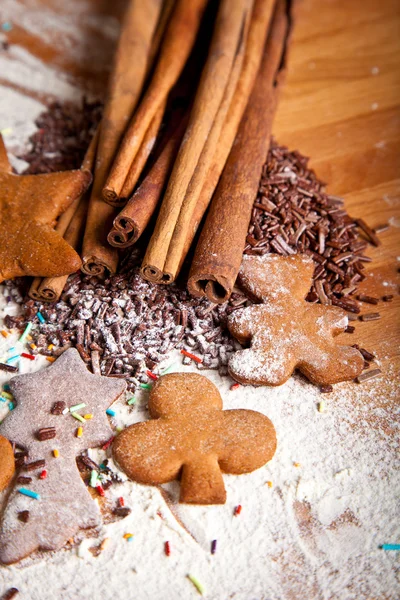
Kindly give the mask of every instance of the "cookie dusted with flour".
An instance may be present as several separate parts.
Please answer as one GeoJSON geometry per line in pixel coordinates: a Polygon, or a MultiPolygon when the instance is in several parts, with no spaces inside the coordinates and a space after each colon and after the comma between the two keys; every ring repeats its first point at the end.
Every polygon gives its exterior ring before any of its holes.
{"type": "Polygon", "coordinates": [[[77,454],[88,448],[99,446],[113,435],[105,409],[125,391],[125,381],[90,374],[76,349],[69,349],[52,365],[36,373],[17,376],[10,381],[10,389],[16,401],[15,408],[0,426],[0,433],[18,446],[28,451],[26,462],[21,468],[15,487],[9,496],[1,522],[0,535],[0,562],[7,564],[13,563],[27,556],[35,550],[58,550],[80,529],[85,529],[99,525],[101,520],[98,504],[92,499],[81,478],[76,463],[77,454]],[[86,421],[81,414],[91,414],[92,418],[86,421]],[[82,428],[81,436],[77,435],[78,426],[82,428]],[[69,410],[74,405],[76,412],[69,410]]]}
{"type": "Polygon", "coordinates": [[[314,267],[313,261],[305,255],[286,256],[266,255],[260,257],[244,256],[239,276],[240,285],[253,299],[261,303],[237,310],[228,319],[229,332],[242,344],[250,347],[234,354],[229,361],[229,372],[236,381],[244,384],[277,386],[283,384],[297,368],[313,383],[321,385],[332,384],[355,378],[362,372],[364,361],[359,351],[349,346],[335,344],[334,338],[345,330],[348,320],[345,311],[337,307],[309,303],[304,300],[311,286],[314,267]]]}
{"type": "Polygon", "coordinates": [[[175,373],[163,376],[153,386],[149,401],[149,411],[153,420],[132,425],[119,434],[113,444],[113,457],[122,470],[132,479],[140,483],[157,485],[168,482],[181,476],[180,502],[199,504],[224,504],[226,496],[222,473],[240,474],[251,472],[261,467],[273,457],[276,449],[276,436],[274,426],[268,418],[259,412],[241,409],[224,411],[220,394],[216,386],[203,376],[192,373],[175,373]]]}
{"type": "Polygon", "coordinates": [[[6,488],[9,484],[14,474],[15,468],[14,464],[15,464],[13,451],[10,442],[4,437],[0,436],[0,492],[6,488]]]}

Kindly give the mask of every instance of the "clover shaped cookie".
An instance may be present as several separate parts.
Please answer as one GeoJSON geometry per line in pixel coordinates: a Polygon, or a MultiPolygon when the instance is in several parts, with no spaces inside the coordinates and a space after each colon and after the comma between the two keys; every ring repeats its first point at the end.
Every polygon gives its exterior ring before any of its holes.
{"type": "Polygon", "coordinates": [[[239,276],[240,285],[252,298],[261,303],[237,310],[228,319],[228,329],[241,344],[251,347],[233,354],[229,363],[229,372],[236,381],[246,384],[279,386],[284,383],[297,367],[311,382],[321,385],[332,384],[351,379],[359,375],[363,369],[364,361],[359,351],[349,346],[336,345],[334,337],[344,331],[348,322],[346,312],[338,307],[308,303],[304,300],[311,286],[314,264],[311,259],[303,255],[287,256],[265,255],[261,257],[244,256],[239,276]]]}
{"type": "Polygon", "coordinates": [[[154,385],[150,395],[149,410],[153,420],[132,425],[120,433],[113,444],[113,456],[116,462],[129,478],[144,484],[162,484],[181,477],[180,502],[199,504],[224,504],[226,496],[222,473],[241,474],[250,472],[262,466],[273,457],[276,447],[276,436],[274,427],[270,420],[262,414],[251,410],[237,409],[224,411],[219,391],[206,377],[192,373],[173,373],[161,377],[154,385]]]}

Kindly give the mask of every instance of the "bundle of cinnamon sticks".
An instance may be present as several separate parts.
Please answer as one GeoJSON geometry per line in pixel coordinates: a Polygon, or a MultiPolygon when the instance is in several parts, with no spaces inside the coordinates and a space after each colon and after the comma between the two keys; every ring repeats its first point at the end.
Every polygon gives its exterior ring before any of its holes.
{"type": "MultiPolygon", "coordinates": [[[[268,149],[272,122],[284,70],[292,8],[290,0],[130,0],[122,27],[98,139],[91,197],[82,200],[69,228],[60,231],[70,243],[79,246],[79,232],[86,217],[82,246],[83,272],[93,275],[102,276],[115,273],[118,265],[118,249],[132,247],[147,229],[150,235],[141,270],[142,277],[156,283],[170,283],[176,280],[204,216],[210,206],[195,253],[189,280],[189,291],[195,295],[206,295],[214,302],[224,302],[231,293],[239,268],[252,206],[268,149]],[[178,119],[171,109],[171,98],[180,86],[198,48],[203,46],[204,56],[200,65],[191,74],[191,85],[178,119]],[[209,43],[204,53],[204,41],[208,39],[209,43]]],[[[35,281],[30,295],[53,301],[60,296],[61,281],[54,293],[45,292],[49,283],[35,281]]]]}

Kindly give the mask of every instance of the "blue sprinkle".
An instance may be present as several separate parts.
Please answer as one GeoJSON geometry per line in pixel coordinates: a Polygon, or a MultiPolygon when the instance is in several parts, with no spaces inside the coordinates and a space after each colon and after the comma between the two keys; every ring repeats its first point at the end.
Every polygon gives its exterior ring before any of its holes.
{"type": "Polygon", "coordinates": [[[1,396],[0,397],[0,402],[7,402],[7,399],[6,399],[1,396]]]}
{"type": "Polygon", "coordinates": [[[3,390],[5,391],[9,391],[10,389],[10,388],[9,384],[4,384],[3,386],[3,390]]]}
{"type": "Polygon", "coordinates": [[[18,491],[20,493],[23,495],[30,497],[37,500],[40,500],[40,494],[33,491],[29,490],[25,488],[19,488],[18,491]]]}
{"type": "Polygon", "coordinates": [[[46,321],[44,317],[43,316],[39,310],[37,313],[38,320],[39,318],[40,323],[44,324],[46,321]]]}
{"type": "Polygon", "coordinates": [[[3,24],[2,22],[1,28],[4,32],[8,32],[12,30],[13,28],[12,23],[10,22],[4,22],[3,24]]]}
{"type": "Polygon", "coordinates": [[[106,412],[107,415],[114,417],[116,414],[116,412],[115,411],[111,409],[107,409],[106,412]]]}
{"type": "Polygon", "coordinates": [[[11,347],[8,349],[8,353],[9,351],[11,354],[11,352],[16,350],[15,346],[11,347]]]}
{"type": "Polygon", "coordinates": [[[20,358],[20,355],[18,354],[16,355],[15,355],[7,359],[6,363],[8,364],[13,361],[20,358]]]}
{"type": "Polygon", "coordinates": [[[15,406],[16,405],[12,402],[10,402],[8,406],[10,411],[14,410],[15,406]]]}
{"type": "Polygon", "coordinates": [[[383,544],[381,547],[381,549],[389,551],[393,550],[398,551],[400,550],[400,544],[383,544]]]}

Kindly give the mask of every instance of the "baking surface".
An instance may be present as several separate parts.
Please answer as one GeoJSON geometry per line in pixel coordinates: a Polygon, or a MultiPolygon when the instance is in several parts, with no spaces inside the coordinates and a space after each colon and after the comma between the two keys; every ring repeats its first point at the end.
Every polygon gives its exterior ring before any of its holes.
{"type": "MultiPolygon", "coordinates": [[[[327,182],[330,193],[343,196],[350,215],[365,219],[371,227],[389,222],[390,228],[380,235],[382,246],[367,251],[374,261],[366,268],[372,272],[362,286],[364,292],[379,297],[394,293],[394,301],[373,306],[362,304],[362,312],[381,312],[381,320],[367,323],[352,323],[357,329],[352,336],[347,335],[345,342],[358,343],[377,355],[383,376],[371,385],[354,385],[355,406],[365,406],[363,418],[378,436],[378,429],[393,439],[396,429],[389,409],[378,415],[377,409],[393,402],[395,396],[393,379],[400,370],[399,268],[400,246],[400,6],[397,0],[304,0],[299,2],[295,32],[289,59],[289,72],[274,125],[274,134],[278,141],[311,157],[311,164],[322,179],[327,182]],[[377,399],[372,410],[368,408],[375,391],[377,399]]],[[[2,0],[0,4],[0,25],[11,21],[12,29],[0,36],[0,130],[8,130],[7,115],[12,114],[14,93],[24,93],[32,98],[32,113],[40,111],[45,100],[52,97],[52,82],[57,79],[62,98],[78,99],[83,90],[90,97],[102,96],[110,68],[110,58],[118,33],[118,22],[124,6],[124,0],[70,0],[62,4],[57,0],[2,0]],[[1,50],[1,42],[7,37],[11,49],[1,50]],[[44,62],[49,70],[41,67],[44,62]]],[[[306,500],[307,493],[301,491],[294,505],[298,521],[307,533],[317,527],[306,500]]],[[[285,598],[293,599],[300,590],[295,579],[286,588],[285,598]]],[[[311,584],[303,597],[328,598],[333,596],[317,594],[311,584]]],[[[352,403],[338,398],[338,416],[352,403]]],[[[11,149],[16,140],[5,132],[7,147],[11,149]]],[[[196,532],[198,522],[186,514],[187,520],[196,532]]],[[[327,536],[332,526],[323,522],[321,531],[327,536]]],[[[394,459],[389,456],[387,461],[389,472],[394,466],[394,459]]],[[[288,424],[295,415],[286,406],[288,424]]],[[[62,555],[54,559],[62,573],[62,555]]],[[[394,597],[383,593],[368,599],[389,598],[394,597]]],[[[279,427],[279,416],[267,413],[279,427]]],[[[311,559],[309,569],[319,565],[311,559]]],[[[371,501],[377,490],[371,487],[371,501]]],[[[399,538],[380,541],[399,542],[399,538]]],[[[138,520],[143,517],[136,511],[138,520]]]]}

